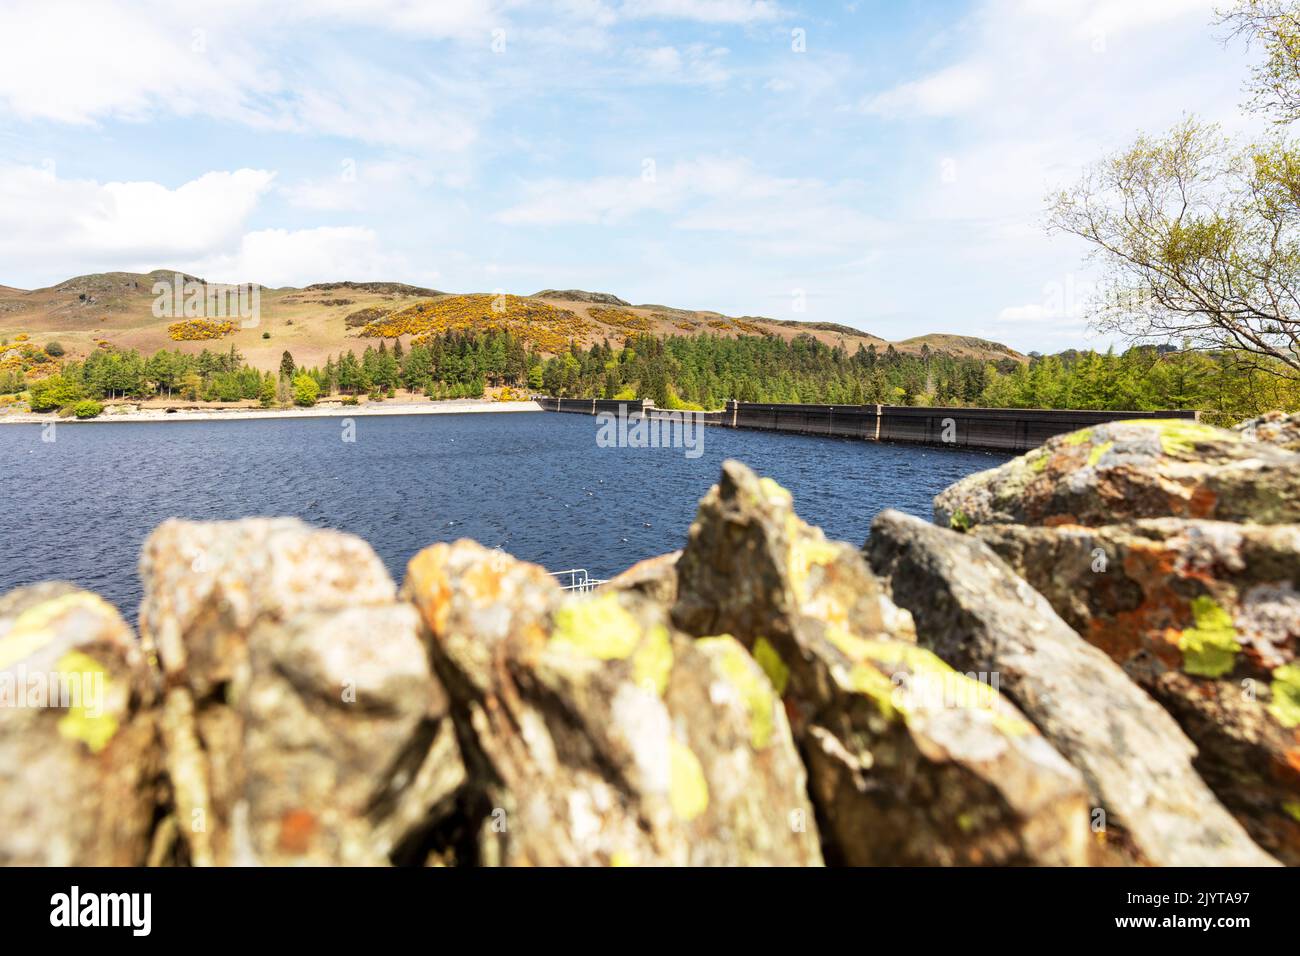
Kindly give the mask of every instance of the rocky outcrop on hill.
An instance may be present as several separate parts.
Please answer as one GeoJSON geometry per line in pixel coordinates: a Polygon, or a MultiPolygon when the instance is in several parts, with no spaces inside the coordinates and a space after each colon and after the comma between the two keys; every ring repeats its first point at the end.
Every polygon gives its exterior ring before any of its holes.
{"type": "Polygon", "coordinates": [[[1300,862],[1300,662],[1296,662],[1300,597],[1297,462],[1285,420],[1267,416],[1250,431],[1207,429],[1193,423],[1120,423],[1088,429],[953,486],[935,501],[942,528],[889,511],[878,517],[865,552],[802,522],[786,489],[732,461],[702,500],[681,551],[639,563],[589,595],[566,594],[544,570],[470,541],[432,545],[411,559],[400,592],[368,544],[290,519],[163,523],[144,544],[139,639],[102,599],[63,584],[36,585],[0,599],[0,863],[480,865],[1156,864],[1259,865],[1300,862]],[[9,703],[29,675],[85,675],[90,696],[9,703]]]}
{"type": "Polygon", "coordinates": [[[630,303],[612,294],[579,290],[565,290],[545,289],[533,294],[531,298],[556,300],[615,306],[632,307],[630,303]]]}

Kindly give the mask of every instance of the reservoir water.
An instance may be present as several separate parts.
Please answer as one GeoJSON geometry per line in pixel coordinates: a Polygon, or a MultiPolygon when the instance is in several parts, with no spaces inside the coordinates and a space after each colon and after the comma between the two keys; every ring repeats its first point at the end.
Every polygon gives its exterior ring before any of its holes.
{"type": "Polygon", "coordinates": [[[699,499],[716,480],[722,459],[736,458],[791,489],[799,515],[839,539],[861,544],[877,511],[892,507],[929,519],[933,495],[957,479],[1007,460],[1007,454],[712,428],[704,429],[703,455],[689,459],[681,448],[599,448],[596,418],[550,413],[471,414],[356,417],[352,442],[340,418],[58,425],[55,442],[42,442],[42,426],[0,426],[0,539],[3,543],[0,589],[59,578],[96,591],[134,620],[142,592],[136,568],[141,542],[165,518],[228,519],[259,515],[287,515],[359,535],[373,546],[399,584],[408,558],[430,543],[468,537],[554,570],[585,567],[595,577],[608,577],[641,559],[682,547],[699,499]]]}

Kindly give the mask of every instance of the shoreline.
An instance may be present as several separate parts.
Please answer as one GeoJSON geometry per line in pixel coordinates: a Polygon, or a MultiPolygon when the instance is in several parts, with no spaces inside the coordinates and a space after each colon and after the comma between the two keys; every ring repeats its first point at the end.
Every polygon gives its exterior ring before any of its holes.
{"type": "Polygon", "coordinates": [[[59,424],[104,424],[150,422],[234,421],[239,420],[448,414],[502,412],[515,413],[544,411],[535,400],[503,402],[474,399],[462,399],[436,402],[410,403],[371,403],[353,406],[336,405],[283,409],[254,409],[250,408],[179,410],[170,413],[162,409],[148,409],[116,414],[103,414],[93,419],[78,419],[74,417],[60,417],[55,413],[25,413],[0,416],[0,424],[26,425],[59,424]]]}

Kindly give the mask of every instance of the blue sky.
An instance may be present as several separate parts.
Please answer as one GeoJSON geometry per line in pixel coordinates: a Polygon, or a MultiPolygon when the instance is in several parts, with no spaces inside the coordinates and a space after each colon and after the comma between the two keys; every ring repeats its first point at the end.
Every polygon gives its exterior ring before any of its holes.
{"type": "Polygon", "coordinates": [[[1212,0],[1002,0],[787,3],[783,0],[579,0],[537,4],[506,0],[282,0],[278,3],[7,0],[0,9],[0,283],[31,288],[85,272],[179,267],[216,281],[254,281],[273,286],[339,279],[393,279],[458,291],[592,288],[641,302],[852,325],[894,340],[934,330],[979,335],[1042,352],[1090,343],[1084,308],[1092,276],[1077,242],[1042,231],[1043,196],[1142,130],[1163,131],[1189,110],[1236,130],[1248,52],[1215,36],[1212,0]]]}

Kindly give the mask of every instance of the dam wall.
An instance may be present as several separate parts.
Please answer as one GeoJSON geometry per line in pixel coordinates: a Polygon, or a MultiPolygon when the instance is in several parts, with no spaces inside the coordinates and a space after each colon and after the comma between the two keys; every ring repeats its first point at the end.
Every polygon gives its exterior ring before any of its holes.
{"type": "Polygon", "coordinates": [[[670,412],[656,407],[652,400],[581,399],[541,397],[535,399],[544,410],[594,415],[602,412],[657,417],[670,414],[689,417],[715,426],[876,441],[891,441],[1023,452],[1041,445],[1048,438],[1110,421],[1148,418],[1198,420],[1199,412],[1186,410],[1134,411],[923,407],[882,405],[831,405],[728,402],[724,410],[703,412],[670,412]]]}

